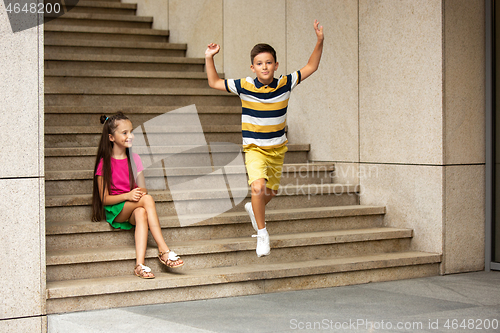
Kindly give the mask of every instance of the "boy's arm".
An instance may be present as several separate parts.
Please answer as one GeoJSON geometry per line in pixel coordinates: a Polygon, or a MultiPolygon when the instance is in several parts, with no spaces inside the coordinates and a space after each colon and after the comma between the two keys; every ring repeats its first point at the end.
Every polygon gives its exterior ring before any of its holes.
{"type": "Polygon", "coordinates": [[[301,81],[304,80],[312,74],[318,69],[323,49],[323,42],[324,38],[323,31],[323,26],[319,27],[319,23],[316,19],[314,23],[314,27],[317,37],[317,43],[314,49],[306,66],[301,69],[301,81]]]}
{"type": "Polygon", "coordinates": [[[210,87],[215,89],[227,92],[224,80],[220,78],[216,70],[213,57],[219,52],[220,46],[216,44],[209,44],[205,53],[205,57],[206,69],[208,81],[210,87]]]}

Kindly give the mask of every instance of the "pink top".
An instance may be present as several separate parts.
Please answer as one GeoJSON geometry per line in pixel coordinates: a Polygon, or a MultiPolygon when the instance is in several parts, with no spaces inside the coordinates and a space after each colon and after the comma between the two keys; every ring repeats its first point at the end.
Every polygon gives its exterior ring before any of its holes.
{"type": "MultiPolygon", "coordinates": [[[[110,195],[116,195],[130,192],[129,172],[128,167],[128,163],[127,159],[115,159],[111,157],[111,188],[109,192],[110,195]]],[[[136,165],[137,171],[137,175],[144,169],[140,158],[138,154],[133,154],[134,161],[136,165]]],[[[102,169],[103,161],[101,157],[95,176],[103,176],[102,169]]]]}

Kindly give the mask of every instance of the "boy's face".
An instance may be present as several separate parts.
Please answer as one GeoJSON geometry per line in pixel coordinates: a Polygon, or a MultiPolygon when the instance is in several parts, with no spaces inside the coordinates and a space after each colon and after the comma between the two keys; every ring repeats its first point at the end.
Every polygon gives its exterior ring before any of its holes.
{"type": "Polygon", "coordinates": [[[274,74],[278,67],[278,62],[275,62],[274,58],[269,52],[265,52],[259,54],[254,57],[253,63],[251,66],[252,71],[256,74],[258,79],[262,84],[267,85],[273,82],[274,78],[274,74]]]}

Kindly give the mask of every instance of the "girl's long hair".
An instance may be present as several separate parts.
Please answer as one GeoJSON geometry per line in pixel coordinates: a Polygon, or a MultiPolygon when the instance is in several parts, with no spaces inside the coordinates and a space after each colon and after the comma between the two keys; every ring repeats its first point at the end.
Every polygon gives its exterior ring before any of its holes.
{"type": "MultiPolygon", "coordinates": [[[[105,214],[103,202],[106,191],[110,189],[112,184],[111,171],[111,159],[113,144],[109,139],[109,135],[114,133],[118,125],[117,121],[124,120],[130,120],[121,112],[118,113],[108,118],[107,116],[103,115],[100,117],[100,121],[103,125],[103,129],[98,149],[94,168],[93,179],[92,212],[92,221],[100,221],[105,218],[105,214]],[[103,183],[102,198],[100,196],[96,173],[101,158],[103,162],[102,169],[103,183]]],[[[130,190],[136,187],[134,176],[136,168],[134,160],[131,155],[130,149],[127,147],[126,152],[128,162],[130,190]]]]}

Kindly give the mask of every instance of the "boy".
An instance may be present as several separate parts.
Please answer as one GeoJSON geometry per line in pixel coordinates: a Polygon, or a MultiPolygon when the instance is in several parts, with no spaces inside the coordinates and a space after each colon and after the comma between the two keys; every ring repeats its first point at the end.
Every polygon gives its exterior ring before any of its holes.
{"type": "Polygon", "coordinates": [[[285,152],[287,151],[285,130],[287,105],[291,90],[318,69],[323,49],[323,28],[315,19],[314,28],[317,38],[317,43],[306,66],[300,70],[275,80],[274,74],[278,67],[275,50],[267,44],[258,44],[251,50],[251,69],[256,75],[257,79],[224,80],[219,77],[216,71],[213,58],[220,51],[220,46],[216,44],[209,44],[205,54],[207,75],[210,87],[215,89],[234,93],[239,95],[242,101],[242,123],[243,149],[245,153],[245,162],[251,188],[251,202],[246,204],[245,208],[251,219],[253,227],[257,233],[257,243],[256,252],[258,257],[270,255],[269,235],[266,228],[265,219],[265,205],[277,194],[285,152]]]}

